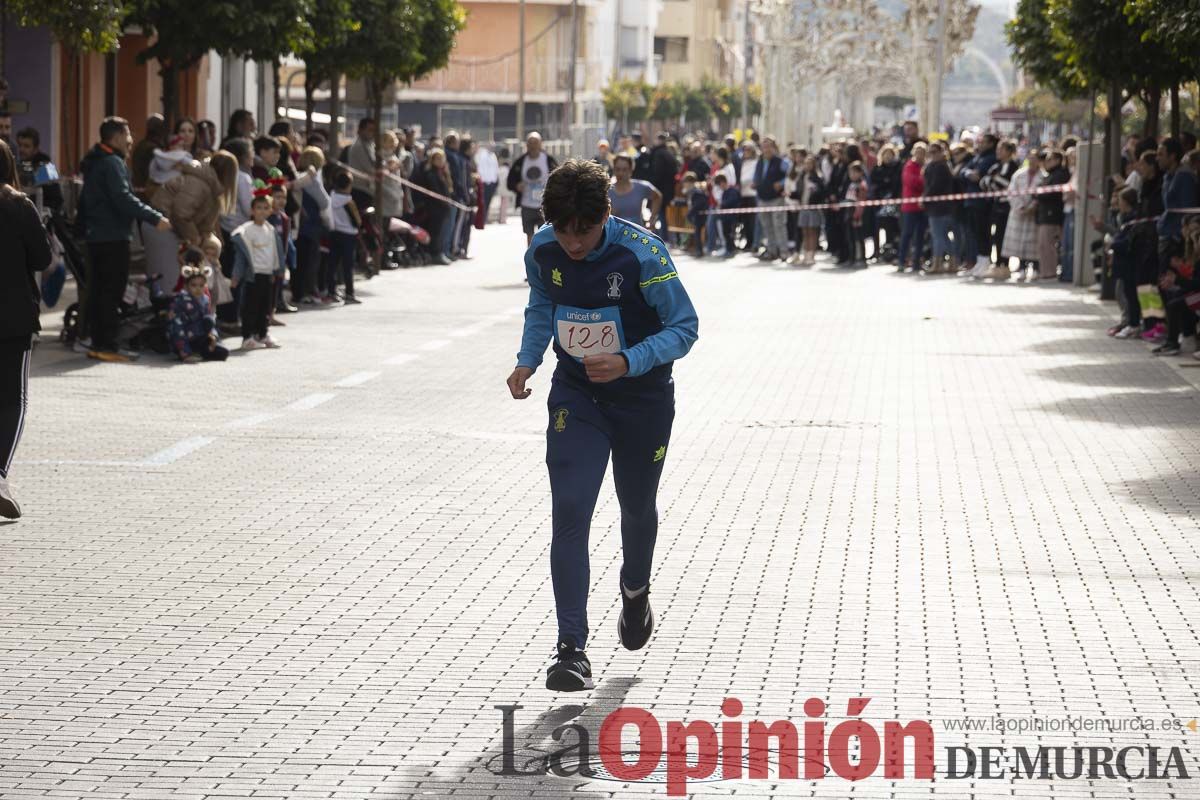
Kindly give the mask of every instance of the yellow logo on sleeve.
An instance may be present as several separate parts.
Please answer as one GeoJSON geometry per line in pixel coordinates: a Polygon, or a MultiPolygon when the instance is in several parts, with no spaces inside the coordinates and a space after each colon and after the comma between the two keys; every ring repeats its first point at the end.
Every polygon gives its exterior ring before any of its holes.
{"type": "Polygon", "coordinates": [[[666,448],[665,445],[660,447],[654,452],[653,462],[658,462],[664,460],[666,448]]]}
{"type": "Polygon", "coordinates": [[[568,410],[564,408],[560,408],[553,412],[554,424],[554,428],[556,432],[561,432],[565,430],[566,424],[566,419],[569,414],[568,410]]]}

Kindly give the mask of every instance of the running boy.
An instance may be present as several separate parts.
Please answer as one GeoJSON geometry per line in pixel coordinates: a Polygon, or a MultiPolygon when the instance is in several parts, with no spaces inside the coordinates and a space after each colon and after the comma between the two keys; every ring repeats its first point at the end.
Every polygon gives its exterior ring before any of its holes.
{"type": "Polygon", "coordinates": [[[654,622],[648,598],[652,559],[658,524],[656,496],[674,415],[673,362],[687,353],[698,336],[698,318],[662,240],[636,224],[610,215],[608,172],[596,162],[572,159],[550,174],[541,201],[547,223],[536,232],[524,257],[530,290],[521,349],[507,384],[514,400],[531,396],[525,384],[539,365],[551,337],[557,362],[548,397],[547,459],[552,495],[551,571],[558,619],[558,643],[555,657],[547,672],[546,687],[558,692],[593,688],[591,665],[584,651],[589,631],[586,610],[590,582],[588,540],[591,518],[611,452],[614,479],[622,512],[623,565],[620,579],[623,607],[618,624],[619,641],[629,650],[641,649],[650,637],[654,622]]]}

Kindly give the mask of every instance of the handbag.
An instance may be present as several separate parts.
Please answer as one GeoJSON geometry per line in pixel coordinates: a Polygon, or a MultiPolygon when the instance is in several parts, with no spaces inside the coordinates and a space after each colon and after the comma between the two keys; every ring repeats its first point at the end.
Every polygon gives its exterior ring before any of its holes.
{"type": "Polygon", "coordinates": [[[1153,285],[1147,284],[1137,286],[1138,299],[1141,310],[1143,316],[1161,317],[1165,317],[1164,308],[1161,296],[1157,287],[1153,285]]]}

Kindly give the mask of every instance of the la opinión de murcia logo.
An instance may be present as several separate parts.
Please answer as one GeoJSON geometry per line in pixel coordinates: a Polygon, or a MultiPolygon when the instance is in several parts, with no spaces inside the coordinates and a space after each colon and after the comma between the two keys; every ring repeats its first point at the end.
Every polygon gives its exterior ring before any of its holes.
{"type": "MultiPolygon", "coordinates": [[[[732,696],[721,703],[721,719],[715,724],[705,720],[661,722],[647,709],[622,706],[602,719],[594,752],[588,728],[574,722],[554,728],[550,737],[563,747],[537,759],[533,768],[517,768],[515,737],[516,712],[522,705],[495,705],[502,713],[503,743],[501,776],[552,774],[562,777],[594,777],[594,758],[613,779],[640,783],[665,768],[665,782],[669,796],[685,796],[689,781],[745,779],[778,780],[821,780],[832,776],[853,782],[877,775],[888,779],[934,780],[936,772],[934,727],[927,720],[884,721],[881,733],[874,724],[860,718],[871,698],[853,697],[846,702],[846,719],[830,727],[824,719],[826,703],[811,697],[802,706],[807,719],[798,726],[790,720],[742,721],[743,703],[732,696]],[[623,737],[634,732],[639,742],[635,750],[623,745],[623,737]]],[[[1191,779],[1179,748],[1031,746],[947,746],[943,779],[1045,780],[1050,779],[1191,779]]]]}

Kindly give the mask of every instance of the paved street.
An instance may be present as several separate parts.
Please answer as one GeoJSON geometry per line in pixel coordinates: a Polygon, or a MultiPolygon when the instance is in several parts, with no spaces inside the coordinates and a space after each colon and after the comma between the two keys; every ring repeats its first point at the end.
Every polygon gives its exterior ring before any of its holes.
{"type": "Polygon", "coordinates": [[[515,360],[525,294],[518,227],[477,231],[472,262],[389,273],[360,286],[364,305],[288,315],[277,352],[235,353],[228,363],[183,366],[152,356],[135,365],[98,364],[45,343],[35,362],[30,422],[11,477],[28,516],[0,529],[0,798],[531,798],[666,796],[664,784],[500,775],[501,704],[516,704],[516,766],[560,745],[548,737],[555,725],[575,721],[597,735],[602,718],[619,705],[645,707],[661,721],[722,721],[721,700],[739,697],[743,719],[805,721],[804,700],[824,699],[828,736],[853,696],[872,698],[862,716],[882,732],[884,721],[930,720],[936,736],[937,780],[891,779],[745,780],[690,784],[696,797],[1196,798],[1200,793],[1200,732],[1007,732],[947,730],[943,721],[969,718],[1194,718],[1200,715],[1200,477],[1200,395],[1189,380],[1200,370],[1150,359],[1145,345],[1105,338],[1115,308],[1058,286],[989,286],[874,269],[854,272],[678,258],[678,266],[700,314],[700,342],[676,368],[678,412],[661,493],[661,528],[653,584],[658,627],[647,650],[629,654],[616,642],[619,512],[609,479],[592,528],[591,660],[600,680],[595,692],[553,696],[541,686],[556,634],[548,562],[550,501],[543,454],[549,368],[534,375],[531,400],[513,402],[503,383],[515,360]],[[946,780],[945,747],[978,746],[1178,746],[1192,780],[946,780]]]}

